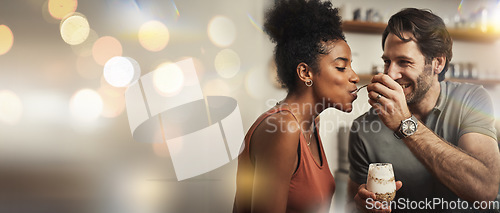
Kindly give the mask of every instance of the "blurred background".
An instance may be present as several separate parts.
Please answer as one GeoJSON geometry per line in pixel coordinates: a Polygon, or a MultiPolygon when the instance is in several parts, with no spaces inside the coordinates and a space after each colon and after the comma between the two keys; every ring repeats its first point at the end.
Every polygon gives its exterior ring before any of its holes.
{"type": "MultiPolygon", "coordinates": [[[[80,212],[84,213],[231,212],[235,188],[236,160],[202,175],[181,181],[177,180],[167,146],[163,143],[142,143],[135,141],[131,132],[125,106],[125,92],[130,79],[104,78],[104,66],[114,56],[128,57],[139,64],[126,74],[137,77],[158,69],[162,65],[193,57],[199,82],[205,96],[215,95],[232,97],[238,101],[245,133],[260,114],[285,97],[286,92],[277,85],[275,78],[275,68],[272,61],[273,46],[262,29],[265,10],[274,4],[274,0],[207,0],[106,0],[102,1],[52,0],[25,0],[21,1],[1,0],[0,5],[0,212],[80,212]]],[[[482,84],[491,94],[495,106],[497,130],[500,126],[500,101],[497,95],[500,91],[500,39],[500,8],[498,0],[444,0],[440,1],[380,0],[335,0],[333,5],[342,9],[346,39],[352,50],[354,68],[361,79],[360,85],[367,83],[373,73],[380,72],[382,64],[381,33],[389,16],[406,7],[428,8],[445,20],[454,40],[452,65],[448,73],[448,80],[482,84]]],[[[344,212],[348,168],[346,131],[352,120],[369,109],[366,92],[362,90],[350,115],[330,108],[321,114],[320,132],[330,166],[338,183],[331,211],[344,212]]]]}

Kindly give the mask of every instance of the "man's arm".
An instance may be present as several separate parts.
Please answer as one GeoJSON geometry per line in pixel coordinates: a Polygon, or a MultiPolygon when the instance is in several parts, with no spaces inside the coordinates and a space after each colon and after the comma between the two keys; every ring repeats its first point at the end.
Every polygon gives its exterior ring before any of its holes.
{"type": "MultiPolygon", "coordinates": [[[[415,156],[444,184],[459,197],[465,200],[472,201],[485,201],[494,200],[498,191],[500,178],[500,155],[498,147],[495,140],[488,136],[478,133],[468,133],[464,134],[459,138],[458,147],[451,144],[441,138],[419,121],[417,132],[404,140],[406,144],[415,156]]],[[[405,119],[411,116],[402,90],[399,84],[386,75],[377,75],[372,80],[374,83],[368,86],[369,96],[370,98],[369,103],[379,112],[379,116],[386,126],[394,131],[398,128],[400,122],[405,119]],[[377,98],[377,94],[382,94],[384,98],[377,98]]]]}
{"type": "Polygon", "coordinates": [[[477,133],[468,133],[460,137],[457,147],[445,141],[420,122],[417,132],[413,135],[402,140],[412,152],[439,180],[459,197],[469,201],[489,201],[495,199],[498,192],[500,177],[500,156],[498,146],[495,140],[488,136],[477,133]]]}

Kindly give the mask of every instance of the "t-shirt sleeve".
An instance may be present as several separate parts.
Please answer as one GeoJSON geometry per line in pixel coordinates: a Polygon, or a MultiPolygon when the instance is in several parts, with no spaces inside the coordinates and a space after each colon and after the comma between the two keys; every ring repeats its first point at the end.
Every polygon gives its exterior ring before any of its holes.
{"type": "Polygon", "coordinates": [[[366,182],[368,168],[369,164],[366,149],[364,145],[362,140],[360,139],[359,134],[356,130],[360,130],[355,125],[359,122],[354,122],[350,132],[349,137],[348,157],[350,165],[349,174],[350,179],[359,184],[362,184],[366,182]]]}
{"type": "Polygon", "coordinates": [[[459,139],[463,134],[474,132],[483,134],[491,137],[497,140],[495,127],[494,126],[495,119],[494,115],[494,111],[492,101],[489,95],[486,90],[482,87],[478,87],[470,96],[469,100],[467,100],[464,107],[466,107],[464,116],[463,121],[460,126],[459,139]]]}

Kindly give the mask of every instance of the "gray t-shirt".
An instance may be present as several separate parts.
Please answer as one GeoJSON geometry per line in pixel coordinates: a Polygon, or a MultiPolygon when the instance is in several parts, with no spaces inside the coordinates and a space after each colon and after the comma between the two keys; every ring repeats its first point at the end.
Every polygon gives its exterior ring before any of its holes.
{"type": "MultiPolygon", "coordinates": [[[[366,183],[368,167],[370,163],[384,162],[393,164],[395,179],[403,181],[403,187],[397,192],[394,201],[415,202],[442,198],[446,201],[457,201],[458,197],[429,172],[423,164],[415,157],[402,140],[395,138],[392,131],[386,127],[372,108],[366,113],[356,119],[353,123],[350,134],[348,155],[350,163],[350,179],[359,184],[366,183]]],[[[456,146],[460,137],[464,134],[474,132],[486,135],[496,139],[496,132],[494,126],[494,113],[492,102],[486,90],[481,86],[463,83],[449,82],[440,82],[441,91],[436,105],[427,117],[424,125],[446,140],[456,146]]],[[[427,208],[424,212],[430,212],[427,208]]],[[[408,209],[400,211],[407,212],[408,209]]]]}

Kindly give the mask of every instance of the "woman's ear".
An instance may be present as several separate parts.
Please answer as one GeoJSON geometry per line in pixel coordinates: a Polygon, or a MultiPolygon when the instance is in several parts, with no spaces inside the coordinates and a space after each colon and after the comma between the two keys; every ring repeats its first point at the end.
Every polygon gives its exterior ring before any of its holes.
{"type": "Polygon", "coordinates": [[[302,62],[298,64],[296,70],[298,76],[300,80],[301,81],[305,83],[305,82],[313,80],[312,77],[312,73],[311,69],[306,63],[302,62]]]}
{"type": "Polygon", "coordinates": [[[440,74],[443,70],[445,66],[446,62],[446,58],[445,56],[441,56],[439,57],[435,57],[432,62],[433,64],[433,72],[436,74],[440,74]]]}

